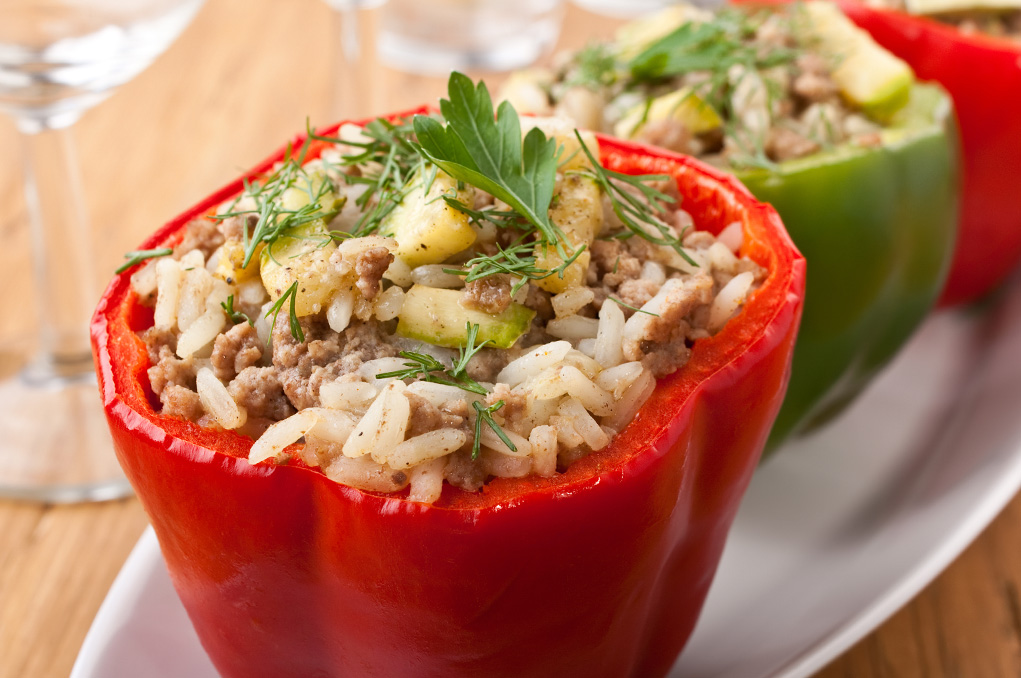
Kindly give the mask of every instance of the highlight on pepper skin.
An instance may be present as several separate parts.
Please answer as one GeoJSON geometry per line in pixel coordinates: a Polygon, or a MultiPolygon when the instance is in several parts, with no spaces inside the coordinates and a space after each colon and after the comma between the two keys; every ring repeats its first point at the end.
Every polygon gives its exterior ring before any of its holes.
{"type": "Polygon", "coordinates": [[[97,310],[92,329],[101,388],[119,459],[150,516],[175,586],[210,657],[223,676],[340,675],[341,667],[364,666],[361,675],[664,676],[693,628],[729,527],[783,398],[802,303],[805,265],[773,210],[758,203],[732,179],[691,159],[602,137],[561,134],[558,128],[527,132],[521,161],[545,176],[546,204],[521,200],[508,168],[472,167],[449,143],[465,111],[486,101],[482,90],[456,78],[441,121],[406,114],[375,123],[336,126],[296,143],[300,156],[276,156],[159,230],[139,251],[176,249],[115,277],[97,310]],[[359,207],[333,167],[380,144],[401,144],[396,135],[413,130],[421,145],[400,174],[423,183],[399,196],[373,233],[316,239],[318,221],[347,219],[351,229],[385,199],[359,207]],[[249,195],[289,172],[301,191],[276,190],[295,237],[263,240],[262,252],[224,252],[201,253],[209,215],[256,246],[260,223],[247,217],[249,195]],[[366,356],[352,373],[307,361],[340,341],[376,346],[364,327],[402,339],[397,356],[366,356]],[[257,422],[255,398],[238,405],[236,379],[250,369],[276,369],[276,423],[257,422]],[[527,283],[472,296],[464,273],[517,255],[514,272],[527,283]],[[474,261],[420,260],[453,238],[413,229],[428,219],[479,244],[474,261]],[[603,300],[572,267],[586,254],[602,273],[603,300]],[[622,247],[607,239],[620,261],[611,266],[594,234],[633,228],[622,247]],[[556,149],[573,141],[578,173],[557,179],[556,149]],[[545,312],[545,339],[528,350],[496,348],[532,333],[545,312]],[[653,380],[636,411],[617,409],[647,371],[653,380]],[[413,407],[437,415],[433,428],[409,433],[413,407]],[[472,361],[496,355],[495,383],[473,372],[472,361]],[[655,361],[658,342],[671,342],[683,365],[655,361]],[[217,343],[234,332],[238,349],[215,361],[217,343]],[[667,205],[672,220],[642,221],[645,211],[667,205]],[[516,238],[486,249],[495,228],[512,232],[516,238]],[[586,215],[606,209],[619,219],[594,226],[586,215]],[[429,454],[419,459],[421,436],[443,439],[429,454]],[[500,198],[499,205],[461,194],[471,188],[500,198]],[[619,327],[620,344],[601,342],[605,327],[619,327]],[[226,330],[198,344],[209,332],[207,316],[226,330]],[[207,289],[201,300],[185,291],[190,283],[207,289]],[[627,384],[628,362],[643,369],[627,384]],[[485,484],[466,487],[474,468],[485,484]],[[476,182],[442,183],[460,173],[476,182]],[[447,297],[471,296],[480,308],[447,297]],[[309,376],[288,382],[286,369],[309,376]],[[444,201],[423,200],[438,188],[444,201]],[[259,331],[273,342],[268,357],[259,331]],[[195,391],[186,375],[191,360],[195,391]]]}

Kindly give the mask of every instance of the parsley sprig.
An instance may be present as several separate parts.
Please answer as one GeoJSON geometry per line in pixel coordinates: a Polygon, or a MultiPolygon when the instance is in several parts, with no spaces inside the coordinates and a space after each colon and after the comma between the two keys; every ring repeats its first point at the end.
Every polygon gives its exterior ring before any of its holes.
{"type": "Polygon", "coordinates": [[[414,127],[422,154],[451,176],[488,192],[512,207],[537,230],[543,240],[563,250],[566,239],[561,230],[550,220],[548,212],[554,191],[560,148],[555,139],[547,138],[541,130],[533,128],[522,138],[519,116],[509,101],[501,103],[495,114],[487,86],[482,81],[476,87],[468,76],[456,72],[451,74],[448,84],[448,99],[441,100],[440,105],[446,125],[431,117],[419,115],[414,118],[414,127]]]}

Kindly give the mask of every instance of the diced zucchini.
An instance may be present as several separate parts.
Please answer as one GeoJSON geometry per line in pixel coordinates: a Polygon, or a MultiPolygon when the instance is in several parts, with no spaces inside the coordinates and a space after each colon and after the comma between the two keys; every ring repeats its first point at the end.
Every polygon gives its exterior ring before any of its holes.
{"type": "Polygon", "coordinates": [[[491,347],[508,348],[528,330],[535,315],[535,311],[514,302],[502,313],[494,315],[479,310],[464,308],[460,303],[462,291],[427,287],[415,284],[407,291],[399,318],[396,334],[440,346],[451,347],[463,346],[466,341],[466,323],[479,324],[478,342],[489,341],[491,347]]]}
{"type": "Polygon", "coordinates": [[[399,244],[394,254],[412,268],[425,264],[436,264],[442,262],[452,255],[465,249],[474,243],[476,235],[469,223],[468,215],[448,205],[442,196],[447,195],[467,206],[472,206],[474,199],[474,188],[458,181],[438,170],[426,195],[425,179],[420,174],[411,180],[414,187],[404,198],[402,202],[387,215],[380,227],[380,233],[393,237],[399,244]]]}
{"type": "Polygon", "coordinates": [[[885,121],[907,103],[915,76],[908,64],[878,45],[867,32],[857,27],[835,4],[819,0],[801,4],[809,34],[818,40],[821,52],[839,63],[831,75],[845,98],[876,120],[885,121]]]}
{"type": "MultiPolygon", "coordinates": [[[[574,174],[564,176],[549,212],[551,220],[562,230],[572,247],[586,246],[585,250],[566,269],[563,276],[554,274],[535,282],[539,287],[553,294],[557,294],[584,283],[590,259],[588,248],[598,235],[603,219],[602,193],[597,183],[590,177],[574,174]]],[[[559,255],[554,247],[545,246],[540,243],[535,246],[536,266],[548,270],[556,269],[563,264],[564,258],[559,255]]]]}
{"type": "Polygon", "coordinates": [[[237,284],[251,279],[258,275],[260,271],[259,261],[264,244],[259,242],[247,267],[244,266],[245,250],[243,242],[235,240],[227,240],[221,248],[219,257],[214,275],[230,284],[237,284]]]}
{"type": "Polygon", "coordinates": [[[656,41],[664,37],[686,23],[702,23],[712,20],[713,16],[708,10],[685,3],[679,3],[664,9],[627,23],[617,29],[614,42],[617,46],[620,56],[626,60],[636,56],[656,41]]]}
{"type": "Polygon", "coordinates": [[[335,267],[330,264],[330,258],[337,246],[329,236],[328,227],[323,219],[318,219],[288,230],[270,245],[263,249],[260,258],[260,271],[263,283],[272,300],[277,300],[297,281],[297,290],[295,307],[296,315],[300,317],[317,313],[326,305],[339,284],[339,275],[335,267]]]}
{"type": "Polygon", "coordinates": [[[699,134],[715,130],[722,126],[723,122],[715,110],[689,87],[683,88],[655,98],[648,102],[633,107],[614,125],[614,135],[623,138],[635,138],[648,123],[671,119],[678,121],[693,134],[699,134]]]}

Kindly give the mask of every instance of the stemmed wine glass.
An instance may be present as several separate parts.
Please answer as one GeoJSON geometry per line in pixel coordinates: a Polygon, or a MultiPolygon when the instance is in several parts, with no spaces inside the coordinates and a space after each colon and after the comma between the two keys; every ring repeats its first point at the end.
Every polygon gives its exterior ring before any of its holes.
{"type": "Polygon", "coordinates": [[[30,352],[20,356],[3,355],[2,364],[18,366],[0,377],[0,496],[55,502],[104,500],[131,492],[117,465],[97,394],[88,337],[88,321],[98,293],[93,275],[91,242],[69,130],[84,111],[107,98],[113,90],[145,69],[184,30],[204,0],[1,0],[0,5],[0,109],[13,117],[23,140],[25,197],[31,223],[39,335],[30,352]]]}

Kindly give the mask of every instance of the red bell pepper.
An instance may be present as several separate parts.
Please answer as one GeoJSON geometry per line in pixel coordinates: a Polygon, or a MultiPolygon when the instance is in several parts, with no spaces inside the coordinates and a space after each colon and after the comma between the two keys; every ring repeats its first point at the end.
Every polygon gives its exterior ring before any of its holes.
{"type": "Polygon", "coordinates": [[[1002,39],[959,32],[955,27],[924,17],[875,8],[844,0],[840,4],[847,15],[884,47],[909,63],[920,79],[938,81],[952,96],[960,125],[964,170],[959,236],[948,281],[941,298],[942,305],[965,303],[979,298],[1000,283],[1021,262],[1021,166],[1021,98],[1021,45],[1002,39]]]}
{"type": "MultiPolygon", "coordinates": [[[[665,173],[676,177],[686,208],[702,226],[716,232],[735,220],[744,223],[744,252],[770,272],[738,317],[714,337],[699,341],[687,366],[664,380],[633,421],[608,447],[578,462],[556,478],[497,479],[475,494],[448,486],[433,506],[345,487],[300,463],[249,465],[251,439],[159,415],[147,383],[147,352],[136,332],[152,323],[152,312],[137,303],[126,272],[113,280],[95,313],[92,335],[101,392],[118,456],[152,522],[173,582],[217,671],[227,678],[336,677],[662,676],[668,671],[692,630],[718,562],[727,533],[783,397],[803,298],[804,263],[772,208],[758,203],[734,180],[691,159],[602,138],[599,149],[608,168],[631,173],[665,173]]],[[[242,190],[238,180],[159,230],[144,247],[173,244],[184,224],[242,190]]]]}

